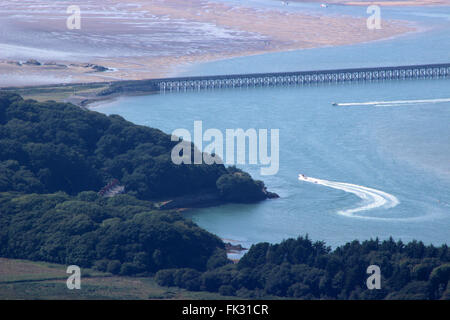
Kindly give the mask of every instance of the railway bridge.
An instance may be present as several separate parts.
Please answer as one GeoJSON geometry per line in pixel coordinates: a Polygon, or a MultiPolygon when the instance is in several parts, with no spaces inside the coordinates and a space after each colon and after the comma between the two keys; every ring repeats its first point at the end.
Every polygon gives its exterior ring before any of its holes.
{"type": "Polygon", "coordinates": [[[158,79],[151,79],[153,85],[162,92],[171,91],[202,90],[204,89],[227,88],[258,87],[273,86],[299,85],[323,83],[333,83],[363,81],[414,79],[443,78],[450,76],[450,63],[438,64],[413,65],[363,68],[324,70],[289,72],[265,73],[239,74],[208,76],[181,77],[158,79]]]}

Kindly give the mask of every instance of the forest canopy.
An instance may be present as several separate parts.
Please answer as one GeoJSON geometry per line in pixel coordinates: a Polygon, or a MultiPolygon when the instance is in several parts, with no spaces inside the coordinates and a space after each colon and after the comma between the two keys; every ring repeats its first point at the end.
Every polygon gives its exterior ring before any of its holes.
{"type": "Polygon", "coordinates": [[[40,103],[33,100],[25,100],[13,93],[0,93],[0,256],[78,265],[125,275],[155,272],[164,268],[191,268],[198,270],[227,263],[224,245],[220,239],[181,217],[177,212],[161,211],[155,201],[198,193],[214,193],[225,201],[256,201],[266,198],[264,184],[248,176],[242,188],[237,181],[232,184],[245,194],[243,199],[234,199],[218,189],[216,182],[222,176],[231,172],[222,165],[177,165],[172,163],[170,156],[172,148],[177,142],[171,141],[171,137],[159,130],[133,124],[116,115],[108,116],[69,104],[50,101],[40,103]],[[117,179],[125,186],[126,194],[107,199],[99,195],[98,191],[113,179],[117,179]],[[251,191],[245,196],[246,188],[251,191]]]}
{"type": "Polygon", "coordinates": [[[0,193],[0,256],[5,257],[51,262],[69,265],[73,264],[83,267],[94,267],[100,270],[123,275],[148,274],[164,268],[183,268],[187,267],[204,271],[210,263],[216,265],[218,260],[226,264],[226,255],[222,241],[175,212],[165,212],[157,211],[152,203],[134,198],[128,195],[120,195],[110,198],[99,197],[96,192],[88,191],[72,196],[62,192],[50,194],[21,194],[13,192],[0,193]]]}
{"type": "Polygon", "coordinates": [[[23,100],[19,95],[11,93],[0,93],[0,192],[7,191],[50,193],[61,191],[74,195],[83,191],[98,191],[113,179],[118,179],[125,187],[127,193],[144,200],[164,199],[191,194],[208,192],[218,194],[224,201],[239,201],[248,202],[261,200],[267,198],[263,182],[251,179],[231,181],[231,187],[219,190],[216,183],[221,176],[230,173],[222,164],[176,165],[171,160],[171,150],[179,142],[171,140],[171,136],[157,129],[136,125],[117,115],[108,116],[95,112],[85,110],[70,104],[49,101],[40,103],[33,100],[23,100]],[[242,197],[233,197],[234,188],[238,188],[242,197]]]}
{"type": "Polygon", "coordinates": [[[414,241],[406,244],[392,239],[381,241],[377,239],[360,242],[356,240],[332,250],[321,241],[313,242],[307,237],[300,237],[296,239],[287,239],[279,244],[259,243],[253,246],[236,265],[226,265],[200,273],[187,269],[175,269],[161,270],[155,275],[159,284],[169,286],[177,286],[193,290],[205,290],[242,298],[272,298],[283,297],[299,299],[433,299],[450,299],[450,251],[446,245],[439,247],[431,245],[426,246],[422,242],[414,241]],[[378,265],[381,271],[381,289],[369,290],[366,283],[368,277],[367,266],[378,265]]]}

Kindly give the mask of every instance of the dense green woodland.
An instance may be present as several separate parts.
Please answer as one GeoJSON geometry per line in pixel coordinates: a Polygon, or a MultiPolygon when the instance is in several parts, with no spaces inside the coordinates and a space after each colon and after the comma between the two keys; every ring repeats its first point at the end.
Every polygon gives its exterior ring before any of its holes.
{"type": "Polygon", "coordinates": [[[74,197],[61,192],[52,194],[20,194],[12,193],[0,193],[0,256],[78,265],[84,267],[96,266],[99,270],[124,275],[150,273],[163,268],[191,267],[200,270],[226,263],[226,255],[223,244],[220,239],[181,217],[178,213],[156,211],[152,204],[127,195],[119,195],[112,198],[101,198],[94,192],[82,192],[74,197]]]}
{"type": "Polygon", "coordinates": [[[222,165],[174,165],[170,158],[171,150],[178,141],[171,141],[170,136],[156,129],[135,125],[116,115],[108,116],[95,112],[87,111],[70,104],[51,102],[39,103],[32,100],[23,100],[18,94],[0,93],[0,226],[0,252],[1,256],[97,267],[114,273],[129,274],[145,273],[171,267],[191,267],[201,270],[209,266],[227,262],[224,247],[220,239],[199,228],[176,213],[158,212],[153,200],[165,200],[173,197],[206,192],[214,193],[224,200],[241,202],[262,200],[267,197],[263,182],[253,180],[249,175],[235,168],[226,168],[222,165]],[[118,179],[128,193],[108,200],[97,196],[97,192],[113,178],[118,179]]]}
{"type": "Polygon", "coordinates": [[[248,253],[235,265],[226,265],[203,273],[190,269],[181,269],[161,270],[156,275],[159,285],[178,286],[192,290],[205,290],[220,293],[224,295],[236,295],[243,298],[286,297],[300,299],[450,299],[450,251],[447,246],[438,247],[426,246],[421,242],[414,241],[407,244],[390,239],[382,242],[377,239],[363,242],[354,241],[332,250],[322,242],[313,242],[307,238],[300,237],[296,239],[288,239],[279,244],[260,243],[251,247],[248,253]],[[381,270],[381,289],[367,290],[366,281],[369,276],[366,272],[369,265],[378,265],[381,270]]]}
{"type": "Polygon", "coordinates": [[[450,299],[450,253],[447,246],[436,247],[419,242],[403,243],[390,240],[381,242],[377,240],[349,243],[333,250],[321,242],[313,242],[307,238],[290,239],[275,245],[265,243],[255,244],[236,265],[227,260],[224,245],[219,238],[202,229],[176,212],[159,210],[157,201],[204,192],[217,194],[224,201],[244,202],[262,200],[268,197],[262,181],[254,181],[247,173],[235,168],[226,168],[222,165],[174,165],[170,158],[171,149],[177,142],[170,141],[170,136],[158,130],[135,125],[118,116],[107,116],[79,108],[70,104],[24,100],[18,95],[0,93],[0,256],[78,265],[122,275],[155,275],[161,285],[182,287],[191,290],[203,290],[248,298],[282,297],[312,299],[450,299]],[[371,264],[380,265],[382,273],[382,290],[368,290],[365,284],[367,278],[366,269],[371,264]],[[100,197],[97,191],[114,178],[125,186],[127,193],[110,198],[100,197]]]}
{"type": "Polygon", "coordinates": [[[128,193],[140,199],[165,199],[170,197],[203,192],[219,193],[224,200],[242,202],[262,200],[266,198],[263,182],[255,181],[248,175],[243,176],[231,173],[222,165],[176,165],[171,160],[171,150],[178,142],[171,141],[170,136],[156,129],[133,124],[116,115],[106,116],[100,113],[87,111],[73,105],[53,102],[38,103],[32,100],[24,100],[16,94],[0,94],[0,191],[11,191],[45,193],[63,191],[72,195],[88,190],[97,191],[114,177],[124,184],[128,193]],[[232,178],[218,180],[223,174],[232,178]],[[242,193],[247,196],[242,199],[242,193]]]}

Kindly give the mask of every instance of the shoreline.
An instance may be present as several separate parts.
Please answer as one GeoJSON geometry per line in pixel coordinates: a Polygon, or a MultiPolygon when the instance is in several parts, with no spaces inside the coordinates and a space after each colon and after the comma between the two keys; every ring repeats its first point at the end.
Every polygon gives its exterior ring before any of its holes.
{"type": "MultiPolygon", "coordinates": [[[[307,50],[323,48],[327,48],[343,46],[348,46],[371,43],[375,42],[388,41],[401,37],[428,31],[433,28],[421,26],[412,21],[408,21],[408,30],[401,33],[391,35],[383,38],[360,41],[354,41],[342,44],[325,44],[308,47],[299,47],[273,48],[265,50],[251,51],[247,51],[230,54],[208,54],[196,56],[182,56],[180,61],[176,61],[171,57],[160,57],[156,60],[163,60],[159,63],[166,63],[171,66],[165,71],[159,71],[155,73],[150,77],[134,77],[124,79],[102,77],[109,73],[118,72],[117,68],[107,67],[113,71],[93,73],[87,75],[98,77],[93,79],[89,77],[86,81],[62,82],[60,81],[51,83],[16,85],[15,84],[4,86],[0,84],[0,90],[16,88],[21,89],[42,88],[55,86],[88,85],[115,83],[130,81],[142,81],[163,78],[177,77],[185,74],[188,70],[200,65],[207,63],[212,63],[222,61],[263,55],[307,50]]],[[[0,64],[10,63],[0,59],[0,64]]]]}
{"type": "MultiPolygon", "coordinates": [[[[156,94],[160,91],[157,90],[134,90],[126,92],[121,92],[103,95],[99,95],[97,90],[92,92],[91,88],[99,88],[103,90],[107,90],[113,85],[119,85],[129,83],[133,83],[137,84],[160,78],[166,78],[181,76],[182,78],[184,72],[171,72],[168,76],[131,80],[98,81],[94,82],[62,83],[36,85],[14,86],[0,87],[0,90],[11,91],[15,91],[26,97],[40,101],[52,100],[71,103],[83,108],[91,110],[100,107],[105,103],[114,101],[122,97],[131,96],[140,96],[156,94]],[[73,88],[74,92],[80,89],[77,94],[66,94],[63,99],[45,99],[46,95],[38,92],[42,91],[44,93],[55,89],[63,91],[69,91],[65,88],[73,88]],[[39,93],[31,94],[26,94],[31,91],[39,93]]],[[[213,56],[209,55],[198,60],[192,61],[188,63],[184,62],[171,66],[171,69],[177,69],[180,65],[182,69],[193,68],[202,64],[263,55],[307,50],[320,48],[335,47],[340,45],[324,45],[319,47],[279,50],[275,50],[267,52],[248,52],[244,54],[225,56],[213,56]]],[[[408,21],[409,25],[413,29],[404,33],[391,36],[387,38],[366,41],[343,45],[341,46],[349,46],[384,41],[390,41],[402,37],[433,30],[432,27],[421,26],[412,21],[408,21]]]]}
{"type": "MultiPolygon", "coordinates": [[[[196,65],[212,62],[250,56],[315,48],[351,45],[387,39],[418,31],[412,21],[395,19],[383,20],[383,28],[375,31],[366,29],[366,17],[347,15],[341,12],[324,12],[318,14],[310,11],[292,12],[276,8],[266,9],[262,6],[249,6],[218,1],[192,0],[174,0],[160,1],[126,0],[125,3],[136,7],[129,9],[119,6],[118,0],[112,0],[108,7],[98,7],[99,12],[88,13],[95,19],[90,19],[88,32],[81,31],[81,37],[73,38],[61,29],[62,16],[52,22],[47,19],[52,13],[50,0],[43,0],[43,7],[50,11],[38,16],[29,8],[6,4],[6,13],[21,9],[30,14],[41,27],[43,38],[50,31],[56,30],[54,38],[46,40],[46,49],[35,50],[41,45],[29,38],[28,30],[34,30],[32,25],[24,25],[22,20],[5,20],[10,29],[24,40],[11,42],[7,37],[0,37],[0,48],[4,49],[0,59],[0,72],[3,76],[0,86],[19,86],[58,83],[74,84],[79,82],[88,83],[134,80],[168,77],[182,73],[196,65]],[[82,52],[92,49],[89,43],[97,40],[93,32],[106,39],[103,45],[88,55],[82,52]],[[73,42],[77,49],[69,52],[60,48],[60,41],[73,42]],[[122,19],[115,24],[101,19],[107,13],[122,19]],[[59,33],[67,38],[58,39],[59,33]]],[[[3,12],[0,16],[9,19],[3,12]]]]}
{"type": "MultiPolygon", "coordinates": [[[[278,50],[259,52],[251,52],[240,55],[215,58],[213,58],[210,60],[199,60],[188,64],[190,68],[204,64],[236,59],[257,56],[280,53],[319,49],[322,48],[328,48],[344,46],[351,46],[356,45],[373,43],[394,40],[398,38],[411,35],[429,31],[434,29],[431,27],[420,26],[416,23],[409,20],[408,22],[414,30],[407,31],[403,33],[390,36],[385,38],[379,39],[356,42],[348,44],[338,45],[324,45],[315,47],[303,48],[295,48],[282,50],[278,50]]],[[[183,73],[176,73],[172,74],[169,74],[168,77],[174,77],[183,76],[183,73]]],[[[185,68],[186,66],[184,63],[180,65],[185,68]]]]}

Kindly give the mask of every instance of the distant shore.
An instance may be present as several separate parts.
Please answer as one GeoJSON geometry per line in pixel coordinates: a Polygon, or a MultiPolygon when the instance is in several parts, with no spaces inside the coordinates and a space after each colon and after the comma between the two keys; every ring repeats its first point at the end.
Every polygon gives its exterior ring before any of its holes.
{"type": "MultiPolygon", "coordinates": [[[[83,14],[90,17],[84,21],[81,29],[68,31],[66,27],[66,15],[55,13],[54,3],[49,0],[43,0],[37,15],[35,7],[5,0],[0,15],[0,26],[9,29],[0,38],[0,87],[13,86],[40,85],[56,83],[87,83],[150,79],[171,76],[194,64],[245,56],[328,46],[346,45],[387,39],[417,30],[416,26],[407,21],[384,20],[380,30],[369,30],[366,26],[366,17],[344,16],[325,12],[319,15],[306,12],[293,12],[274,9],[251,8],[217,1],[189,0],[146,1],[142,0],[101,0],[83,14]],[[28,15],[33,19],[13,18],[16,12],[28,15]]],[[[88,5],[88,0],[80,0],[80,6],[88,5]]]]}

